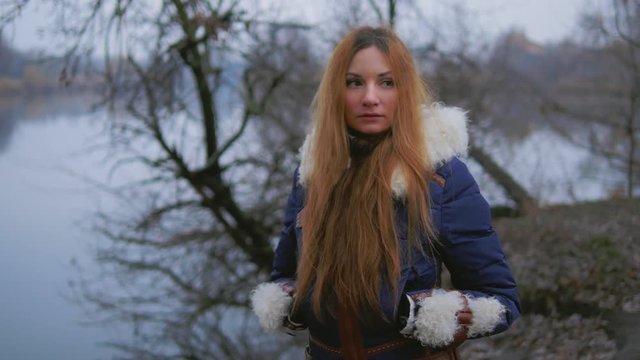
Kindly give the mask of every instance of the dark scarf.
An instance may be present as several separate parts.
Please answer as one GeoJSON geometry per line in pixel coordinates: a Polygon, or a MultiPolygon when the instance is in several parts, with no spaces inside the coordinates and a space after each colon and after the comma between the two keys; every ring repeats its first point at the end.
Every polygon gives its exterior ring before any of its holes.
{"type": "Polygon", "coordinates": [[[350,153],[352,160],[358,163],[370,155],[379,143],[389,136],[391,133],[390,129],[377,134],[368,134],[360,132],[352,128],[348,127],[348,133],[350,149],[350,153]]]}

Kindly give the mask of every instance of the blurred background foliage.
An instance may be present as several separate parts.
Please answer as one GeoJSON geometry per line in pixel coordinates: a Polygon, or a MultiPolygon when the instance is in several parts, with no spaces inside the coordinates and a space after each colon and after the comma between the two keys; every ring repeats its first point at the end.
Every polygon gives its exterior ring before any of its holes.
{"type": "MultiPolygon", "coordinates": [[[[471,120],[470,162],[492,201],[498,230],[520,288],[524,317],[504,335],[466,342],[461,352],[467,359],[640,359],[638,344],[640,312],[640,202],[637,197],[640,184],[640,2],[611,0],[605,8],[585,8],[577,35],[554,44],[538,44],[516,29],[490,41],[475,30],[466,8],[452,5],[446,18],[432,21],[416,1],[350,0],[325,4],[325,18],[316,24],[293,21],[262,3],[247,1],[163,0],[49,1],[56,22],[51,35],[60,42],[63,56],[37,56],[16,51],[7,40],[0,40],[0,96],[4,99],[21,96],[44,96],[61,90],[98,93],[95,107],[110,109],[107,125],[113,172],[135,165],[139,178],[107,190],[124,205],[117,210],[97,211],[90,226],[101,238],[93,254],[98,272],[79,272],[70,291],[96,324],[123,323],[133,327],[130,339],[110,342],[123,359],[230,359],[299,358],[306,338],[264,335],[247,309],[249,289],[267,278],[296,159],[309,119],[308,109],[331,47],[351,27],[363,24],[394,26],[409,44],[436,100],[467,109],[471,120]],[[545,141],[525,147],[532,134],[566,143],[589,156],[567,175],[574,181],[564,183],[550,165],[555,153],[544,151],[545,141]],[[515,147],[538,164],[531,177],[523,176],[511,151],[515,147]],[[605,193],[591,197],[581,189],[581,180],[596,181],[605,193]]],[[[0,27],[15,21],[29,0],[4,1],[0,27]]]]}

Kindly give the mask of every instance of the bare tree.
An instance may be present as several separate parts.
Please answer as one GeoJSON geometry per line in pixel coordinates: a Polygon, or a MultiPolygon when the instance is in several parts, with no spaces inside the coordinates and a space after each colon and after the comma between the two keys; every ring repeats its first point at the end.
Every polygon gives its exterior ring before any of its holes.
{"type": "Polygon", "coordinates": [[[565,57],[571,59],[574,65],[555,82],[555,86],[546,93],[539,92],[543,114],[557,117],[553,123],[556,130],[576,145],[586,148],[595,155],[608,160],[612,166],[624,173],[625,182],[624,191],[627,197],[633,197],[640,180],[640,150],[638,145],[640,134],[640,4],[636,1],[612,0],[610,9],[604,10],[593,10],[584,15],[582,21],[584,43],[572,45],[574,52],[568,52],[565,57]]]}
{"type": "Polygon", "coordinates": [[[396,22],[397,6],[397,0],[386,0],[386,12],[382,9],[376,0],[368,0],[369,4],[375,13],[377,19],[380,24],[387,24],[390,28],[394,28],[396,22]]]}
{"type": "MultiPolygon", "coordinates": [[[[508,131],[503,118],[511,116],[504,112],[504,95],[508,94],[513,87],[507,85],[509,74],[502,69],[498,69],[484,59],[476,55],[462,52],[444,54],[436,63],[431,79],[435,82],[439,98],[446,103],[459,105],[469,111],[472,124],[475,128],[489,128],[495,131],[508,131]]],[[[536,200],[523,185],[500,164],[491,153],[484,149],[476,137],[482,135],[477,132],[472,132],[470,139],[469,154],[498,185],[503,189],[505,193],[515,204],[515,211],[519,214],[525,214],[536,208],[536,200]]]]}
{"type": "MultiPolygon", "coordinates": [[[[421,64],[426,78],[434,85],[436,100],[461,107],[469,111],[471,124],[474,129],[488,129],[499,132],[506,133],[512,125],[519,122],[504,108],[508,107],[515,89],[523,87],[521,81],[514,81],[514,73],[504,66],[504,60],[509,54],[498,55],[491,43],[481,41],[469,26],[467,10],[459,6],[452,6],[450,10],[456,22],[448,25],[454,27],[456,38],[445,41],[439,29],[432,29],[434,36],[433,40],[416,48],[415,53],[421,64]]],[[[483,136],[479,131],[472,131],[470,135],[469,154],[514,203],[516,214],[526,214],[537,207],[537,201],[521,183],[488,151],[483,146],[478,136],[483,136]]]]}
{"type": "Polygon", "coordinates": [[[129,359],[228,359],[275,358],[286,349],[287,338],[276,340],[254,335],[256,322],[246,314],[249,290],[271,270],[273,240],[280,227],[282,212],[296,161],[294,150],[301,142],[307,109],[316,84],[319,65],[311,53],[305,25],[279,22],[243,1],[165,0],[160,2],[140,0],[91,1],[82,2],[52,1],[60,23],[56,30],[67,41],[66,66],[61,76],[64,81],[72,81],[97,44],[104,43],[104,104],[113,110],[107,120],[114,174],[125,168],[134,169],[136,176],[122,185],[107,187],[118,201],[118,207],[98,213],[91,226],[101,237],[94,252],[98,271],[83,273],[72,283],[76,297],[95,321],[133,324],[133,334],[109,344],[129,359]]]}
{"type": "Polygon", "coordinates": [[[13,22],[17,17],[19,17],[24,7],[28,4],[30,0],[0,0],[0,31],[6,25],[13,22]]]}

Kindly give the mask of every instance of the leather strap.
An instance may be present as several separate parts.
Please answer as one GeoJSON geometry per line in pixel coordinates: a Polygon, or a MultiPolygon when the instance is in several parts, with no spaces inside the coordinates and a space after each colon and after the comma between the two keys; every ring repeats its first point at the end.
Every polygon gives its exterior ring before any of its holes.
{"type": "MultiPolygon", "coordinates": [[[[453,345],[457,346],[466,340],[471,323],[465,324],[459,322],[459,327],[463,330],[459,332],[457,330],[453,345]]],[[[472,312],[469,306],[467,297],[460,293],[463,303],[463,309],[457,312],[460,313],[464,313],[471,314],[471,320],[472,318],[472,312]]]]}
{"type": "MultiPolygon", "coordinates": [[[[394,340],[376,346],[365,348],[365,352],[367,357],[381,354],[398,349],[414,342],[408,339],[401,338],[394,340]]],[[[424,348],[424,356],[416,360],[457,360],[458,358],[456,349],[450,347],[445,349],[440,349],[436,351],[428,348],[424,348]]],[[[338,348],[327,345],[310,335],[309,336],[310,342],[317,346],[323,350],[336,355],[342,355],[339,347],[338,348]]],[[[307,348],[305,352],[308,359],[311,359],[310,350],[307,348]]]]}
{"type": "MultiPolygon", "coordinates": [[[[400,338],[376,346],[370,347],[364,349],[367,356],[371,356],[394,350],[410,344],[412,341],[408,339],[400,338]]],[[[326,351],[337,355],[341,355],[341,351],[340,348],[330,346],[325,344],[319,340],[310,335],[309,336],[310,341],[320,348],[326,351]]]]}

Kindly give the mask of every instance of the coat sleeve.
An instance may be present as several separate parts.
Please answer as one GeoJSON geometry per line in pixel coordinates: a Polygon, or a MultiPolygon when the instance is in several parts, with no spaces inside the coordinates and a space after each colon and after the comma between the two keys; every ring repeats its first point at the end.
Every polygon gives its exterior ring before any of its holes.
{"type": "Polygon", "coordinates": [[[292,188],[288,198],[283,224],[275,252],[273,266],[273,270],[270,276],[270,280],[274,282],[286,281],[289,282],[294,279],[297,265],[298,247],[296,234],[297,218],[302,202],[302,198],[300,186],[298,183],[298,169],[294,172],[292,188]]]}
{"type": "Polygon", "coordinates": [[[304,329],[306,326],[298,321],[290,312],[296,285],[295,280],[295,275],[297,263],[297,255],[296,218],[302,203],[302,197],[301,190],[298,184],[298,169],[294,173],[292,189],[288,198],[283,225],[275,252],[273,267],[269,282],[258,285],[252,292],[250,298],[252,308],[263,328],[268,331],[275,332],[304,329]]]}
{"type": "Polygon", "coordinates": [[[437,170],[446,180],[442,198],[440,226],[441,258],[451,273],[452,285],[470,299],[469,306],[478,325],[470,329],[469,337],[474,337],[494,334],[506,330],[521,313],[516,284],[499,241],[498,237],[492,226],[490,207],[480,192],[477,183],[464,163],[456,157],[437,170]]]}

